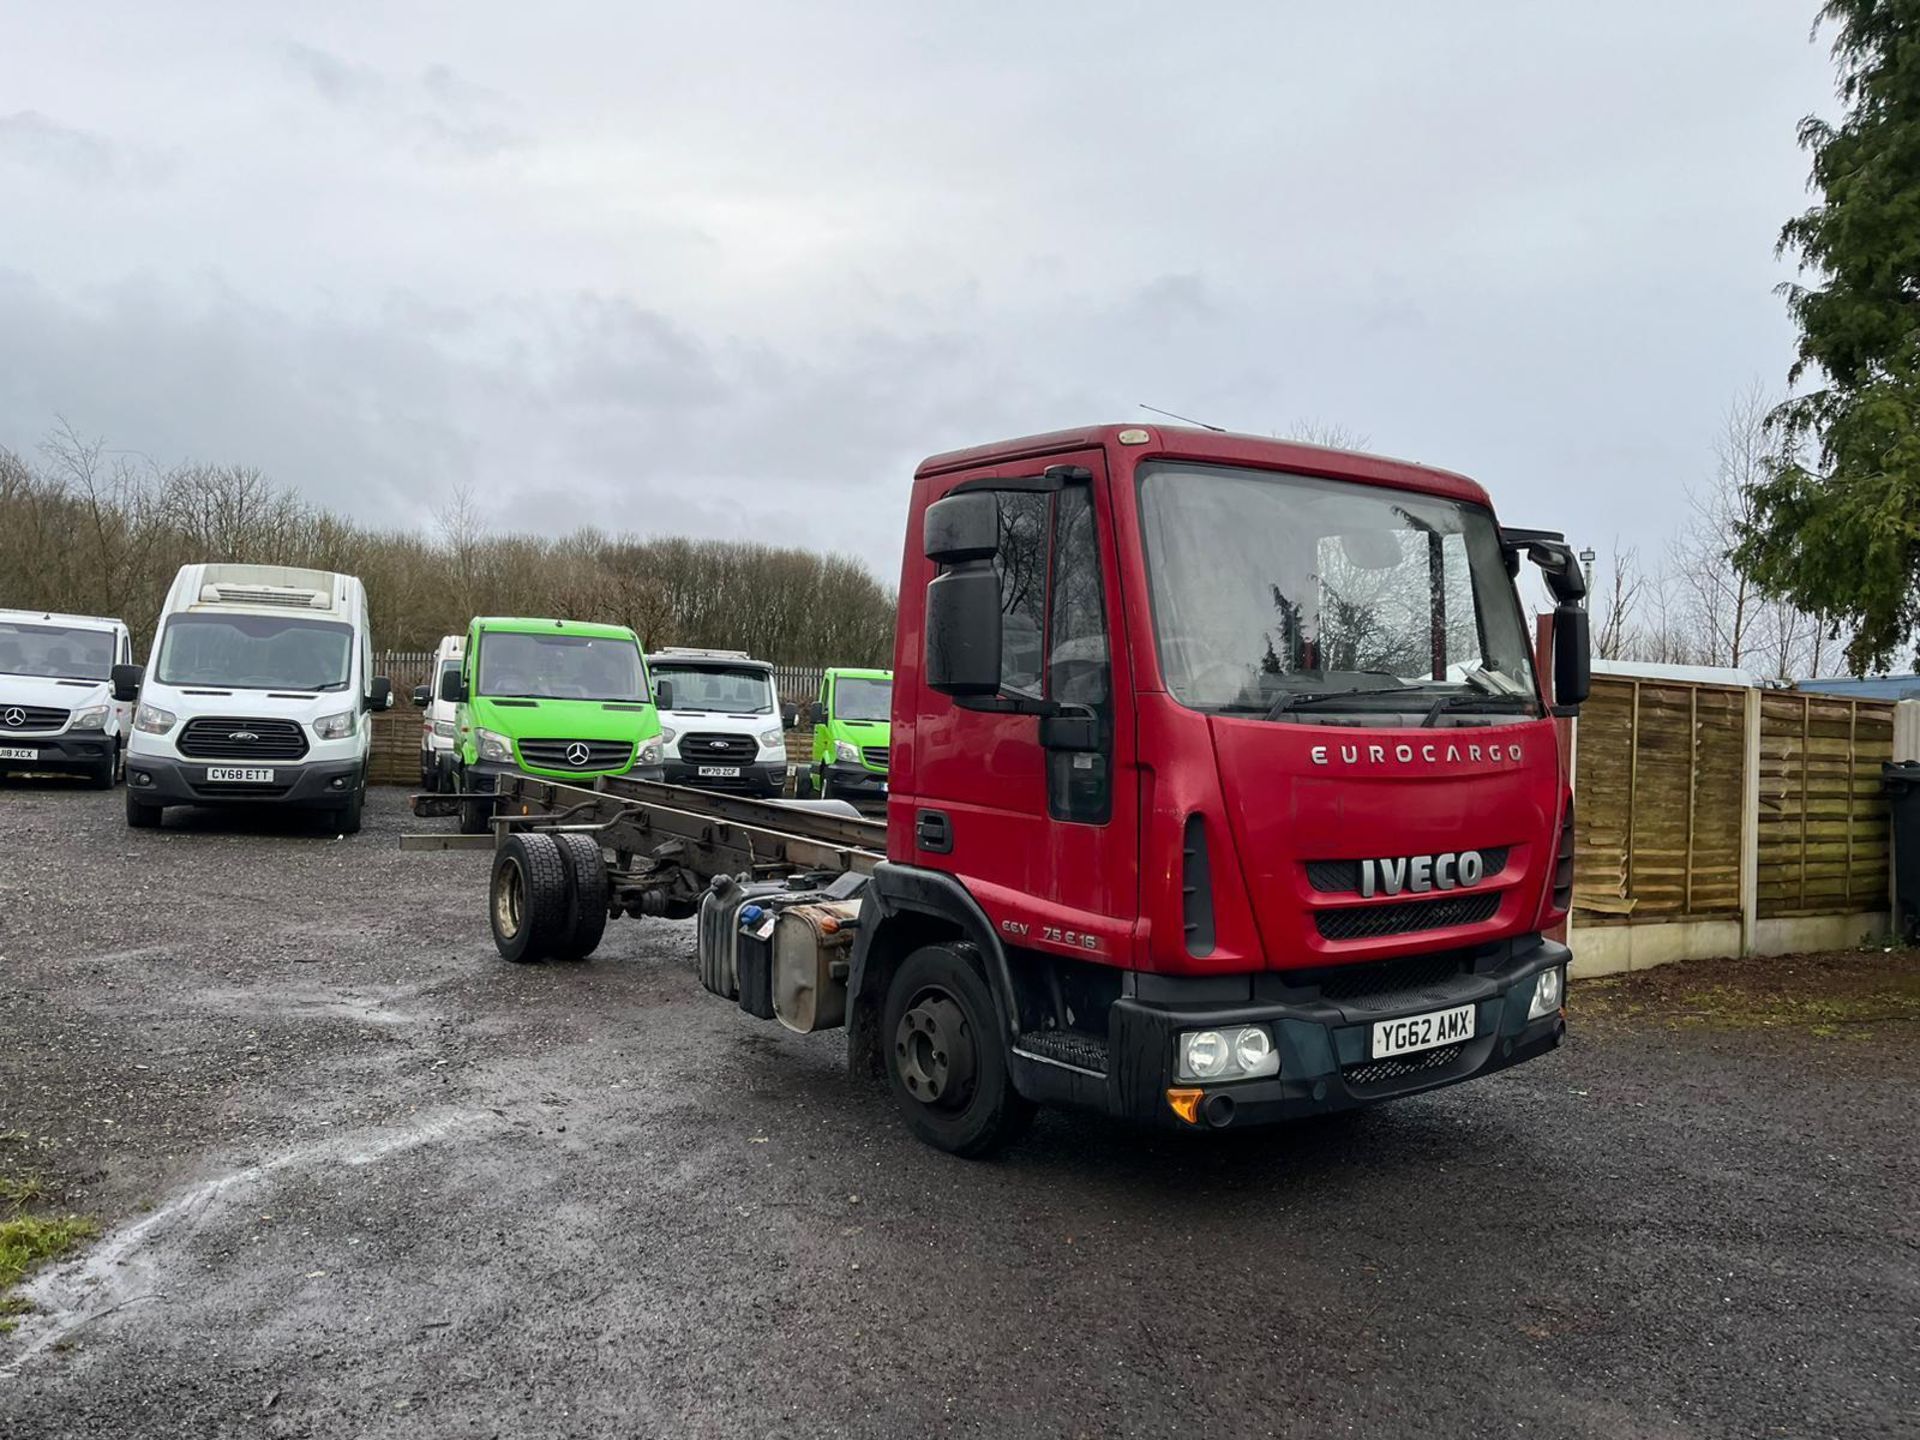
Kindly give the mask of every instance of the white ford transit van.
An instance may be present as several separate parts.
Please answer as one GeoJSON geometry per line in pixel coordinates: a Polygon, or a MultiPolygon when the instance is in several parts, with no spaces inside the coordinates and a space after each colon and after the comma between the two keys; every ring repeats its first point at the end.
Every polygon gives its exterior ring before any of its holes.
{"type": "Polygon", "coordinates": [[[119,619],[0,609],[0,771],[83,774],[101,789],[113,785],[131,717],[131,705],[114,700],[110,682],[112,667],[132,660],[128,627],[119,619]]]}
{"type": "Polygon", "coordinates": [[[662,724],[664,779],[669,784],[775,798],[785,793],[788,766],[784,729],[772,666],[741,651],[666,648],[646,656],[662,724]]]}
{"type": "Polygon", "coordinates": [[[318,810],[343,834],[359,830],[371,749],[371,714],[392,705],[391,683],[372,674],[367,601],[357,577],[292,567],[200,563],[181,567],[164,604],[148,667],[116,667],[116,694],[137,701],[127,753],[126,813],[132,828],[156,827],[166,806],[244,804],[318,810]]]}
{"type": "Polygon", "coordinates": [[[428,683],[414,688],[412,703],[423,711],[420,752],[421,783],[424,790],[434,792],[453,790],[457,728],[457,703],[442,697],[448,675],[459,678],[465,653],[465,636],[448,634],[440,641],[428,673],[428,683]]]}

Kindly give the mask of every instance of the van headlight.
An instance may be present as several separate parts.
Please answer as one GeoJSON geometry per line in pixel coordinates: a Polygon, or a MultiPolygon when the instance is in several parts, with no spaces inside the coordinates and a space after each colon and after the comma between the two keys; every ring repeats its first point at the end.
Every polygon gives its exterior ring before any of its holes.
{"type": "Polygon", "coordinates": [[[456,733],[456,727],[455,722],[448,720],[435,720],[432,726],[433,734],[438,738],[452,739],[456,733]]]}
{"type": "Polygon", "coordinates": [[[512,743],[507,737],[483,728],[475,727],[475,741],[480,759],[503,763],[513,763],[514,758],[512,743]]]}
{"type": "Polygon", "coordinates": [[[645,742],[639,750],[639,763],[646,765],[656,765],[662,763],[663,749],[660,739],[656,738],[645,742]]]}
{"type": "Polygon", "coordinates": [[[835,751],[836,759],[843,762],[859,764],[862,758],[858,747],[847,741],[841,740],[835,742],[835,751]]]}
{"type": "Polygon", "coordinates": [[[1564,993],[1564,980],[1562,968],[1556,966],[1543,971],[1538,975],[1528,1014],[1528,1021],[1541,1019],[1558,1011],[1563,1003],[1564,993]]]}
{"type": "Polygon", "coordinates": [[[784,750],[784,732],[778,728],[762,733],[759,737],[761,748],[769,750],[784,750]]]}
{"type": "Polygon", "coordinates": [[[319,739],[326,740],[345,739],[354,733],[357,711],[352,709],[318,717],[312,722],[314,732],[319,739]]]}
{"type": "Polygon", "coordinates": [[[75,730],[103,730],[105,726],[110,707],[103,705],[82,709],[73,716],[70,727],[75,730]]]}
{"type": "Polygon", "coordinates": [[[671,746],[677,738],[677,733],[672,727],[662,726],[659,736],[659,741],[664,746],[671,746]]]}
{"type": "Polygon", "coordinates": [[[1181,1033],[1178,1039],[1177,1075],[1182,1080],[1236,1080],[1266,1077],[1279,1073],[1279,1058],[1268,1030],[1262,1026],[1238,1026],[1181,1033]]]}
{"type": "Polygon", "coordinates": [[[135,728],[146,733],[161,735],[168,733],[177,722],[177,716],[172,712],[154,705],[142,704],[136,708],[134,722],[135,728]]]}

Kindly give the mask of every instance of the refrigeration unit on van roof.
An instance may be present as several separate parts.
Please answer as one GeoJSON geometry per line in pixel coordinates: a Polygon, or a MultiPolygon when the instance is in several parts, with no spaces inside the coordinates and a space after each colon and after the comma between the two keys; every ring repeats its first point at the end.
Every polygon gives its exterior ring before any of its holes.
{"type": "Polygon", "coordinates": [[[336,591],[337,577],[329,572],[276,566],[232,565],[205,565],[195,605],[242,605],[291,610],[332,610],[337,608],[336,591]]]}

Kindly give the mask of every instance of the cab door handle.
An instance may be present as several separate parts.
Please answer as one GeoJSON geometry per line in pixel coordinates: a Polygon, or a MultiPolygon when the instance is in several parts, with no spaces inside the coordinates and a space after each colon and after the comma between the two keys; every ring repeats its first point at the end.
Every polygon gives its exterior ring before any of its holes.
{"type": "Polygon", "coordinates": [[[916,846],[920,850],[936,854],[946,854],[952,851],[952,833],[949,817],[943,812],[921,809],[916,816],[916,846]]]}

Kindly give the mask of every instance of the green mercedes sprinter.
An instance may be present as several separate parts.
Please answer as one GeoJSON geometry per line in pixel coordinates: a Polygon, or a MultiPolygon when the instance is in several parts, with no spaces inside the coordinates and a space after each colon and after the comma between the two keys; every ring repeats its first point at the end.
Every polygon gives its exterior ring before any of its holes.
{"type": "Polygon", "coordinates": [[[826,670],[818,697],[810,707],[813,729],[812,766],[798,775],[795,788],[801,797],[839,798],[854,802],[884,802],[887,791],[891,726],[892,672],[887,670],[838,668],[826,670]]]}
{"type": "Polygon", "coordinates": [[[470,622],[461,669],[443,674],[441,697],[456,702],[455,775],[458,790],[469,798],[461,806],[461,830],[483,834],[492,813],[491,795],[503,774],[514,771],[568,782],[615,774],[654,780],[663,778],[660,724],[641,647],[635,633],[627,627],[553,619],[478,617],[470,622]]]}

